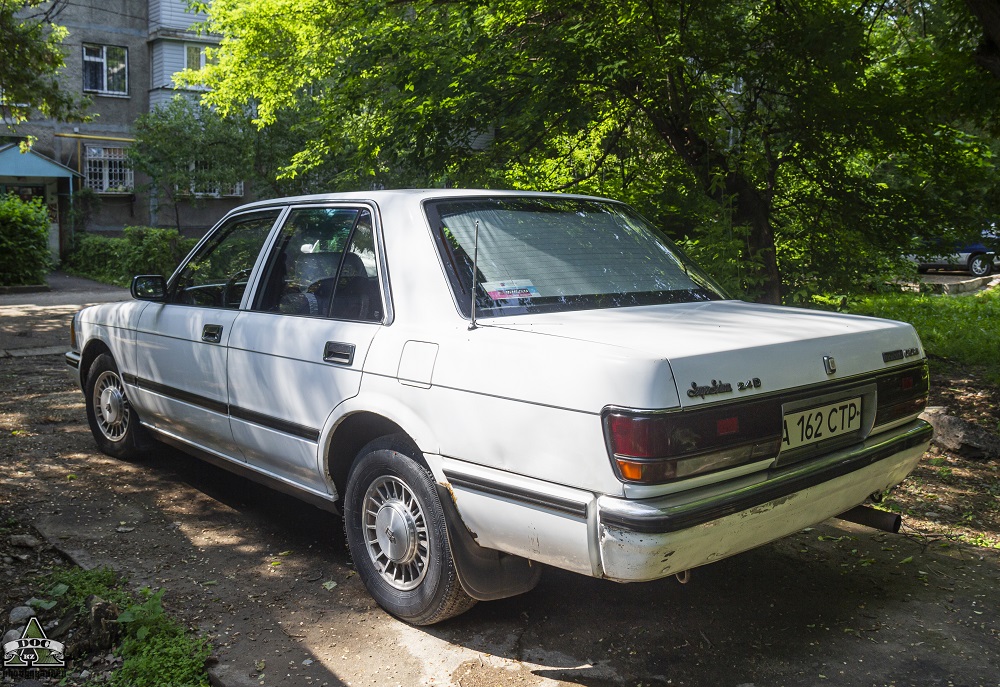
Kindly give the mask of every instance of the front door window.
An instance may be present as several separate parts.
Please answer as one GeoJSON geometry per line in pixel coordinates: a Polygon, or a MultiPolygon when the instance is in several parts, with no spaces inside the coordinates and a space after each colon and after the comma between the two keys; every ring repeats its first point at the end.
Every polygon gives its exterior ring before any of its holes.
{"type": "Polygon", "coordinates": [[[216,231],[183,268],[172,286],[172,302],[179,304],[232,309],[239,308],[250,275],[273,225],[278,216],[278,210],[235,217],[216,231]]]}

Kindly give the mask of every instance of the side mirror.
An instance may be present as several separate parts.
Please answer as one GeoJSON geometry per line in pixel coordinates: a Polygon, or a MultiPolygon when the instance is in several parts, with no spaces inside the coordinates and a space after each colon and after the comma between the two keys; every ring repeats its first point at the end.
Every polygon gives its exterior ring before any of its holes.
{"type": "Polygon", "coordinates": [[[160,275],[139,275],[133,277],[130,288],[131,297],[138,300],[155,301],[163,301],[166,299],[167,289],[166,279],[160,275]]]}

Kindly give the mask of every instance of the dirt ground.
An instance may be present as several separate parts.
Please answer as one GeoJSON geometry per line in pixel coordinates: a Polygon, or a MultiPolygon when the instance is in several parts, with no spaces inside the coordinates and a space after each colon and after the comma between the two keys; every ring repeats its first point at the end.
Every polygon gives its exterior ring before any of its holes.
{"type": "MultiPolygon", "coordinates": [[[[2,631],[7,609],[24,602],[28,578],[68,555],[85,565],[109,565],[127,575],[134,586],[166,587],[165,606],[214,642],[217,662],[212,671],[224,685],[452,685],[456,687],[575,685],[586,687],[688,685],[833,685],[1000,686],[1000,549],[1000,496],[1000,464],[934,451],[925,455],[917,472],[887,497],[886,506],[904,513],[903,534],[892,535],[833,520],[756,550],[695,570],[687,586],[672,579],[624,586],[548,568],[536,590],[520,597],[479,605],[458,619],[430,628],[412,628],[386,615],[372,602],[355,575],[337,518],[169,449],[156,450],[137,463],[122,463],[98,453],[86,425],[82,394],[72,384],[60,355],[0,359],[0,619],[2,631]],[[39,532],[60,549],[12,547],[8,535],[39,532]]],[[[973,374],[934,375],[932,404],[996,429],[1000,390],[980,388],[973,374]]]]}

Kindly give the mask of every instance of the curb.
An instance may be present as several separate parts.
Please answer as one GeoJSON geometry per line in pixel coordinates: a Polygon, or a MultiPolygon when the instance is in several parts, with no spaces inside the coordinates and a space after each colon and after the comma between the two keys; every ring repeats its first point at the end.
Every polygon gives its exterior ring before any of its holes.
{"type": "Polygon", "coordinates": [[[33,293],[48,292],[52,290],[51,287],[46,284],[40,284],[36,285],[22,285],[0,286],[0,294],[18,294],[33,293]]]}
{"type": "Polygon", "coordinates": [[[935,283],[919,282],[919,289],[921,293],[933,293],[950,295],[975,291],[982,289],[990,285],[997,278],[993,276],[987,276],[983,277],[977,277],[951,283],[935,283]]]}
{"type": "Polygon", "coordinates": [[[0,359],[5,358],[21,358],[52,355],[63,354],[68,350],[66,346],[50,346],[48,347],[39,347],[29,348],[0,350],[0,359]]]}

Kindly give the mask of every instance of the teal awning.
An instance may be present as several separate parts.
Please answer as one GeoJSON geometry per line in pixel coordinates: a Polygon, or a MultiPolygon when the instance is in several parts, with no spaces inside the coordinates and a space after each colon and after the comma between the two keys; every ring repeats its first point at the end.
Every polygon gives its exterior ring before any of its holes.
{"type": "Polygon", "coordinates": [[[0,177],[51,178],[66,178],[79,177],[83,175],[67,167],[58,163],[43,155],[32,150],[26,153],[21,153],[18,145],[10,144],[0,148],[0,177]]]}

